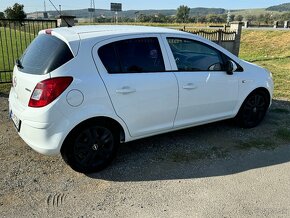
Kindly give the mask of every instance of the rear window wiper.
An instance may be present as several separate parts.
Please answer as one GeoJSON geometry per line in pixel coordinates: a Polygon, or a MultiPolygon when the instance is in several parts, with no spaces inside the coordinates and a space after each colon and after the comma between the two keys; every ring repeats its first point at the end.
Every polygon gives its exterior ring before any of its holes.
{"type": "Polygon", "coordinates": [[[16,59],[15,63],[18,68],[23,69],[24,68],[20,60],[21,59],[16,59]]]}

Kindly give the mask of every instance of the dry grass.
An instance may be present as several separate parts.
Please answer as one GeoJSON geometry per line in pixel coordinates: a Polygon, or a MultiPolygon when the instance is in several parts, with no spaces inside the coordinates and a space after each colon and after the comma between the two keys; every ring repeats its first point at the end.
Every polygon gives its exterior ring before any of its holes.
{"type": "Polygon", "coordinates": [[[272,59],[290,57],[290,31],[261,31],[245,30],[242,35],[242,40],[240,56],[245,59],[250,60],[248,61],[259,60],[272,59]]]}
{"type": "Polygon", "coordinates": [[[249,61],[264,67],[270,70],[273,74],[275,85],[274,97],[279,99],[290,100],[290,31],[267,31],[245,30],[242,35],[242,39],[240,55],[241,58],[249,61]]]}

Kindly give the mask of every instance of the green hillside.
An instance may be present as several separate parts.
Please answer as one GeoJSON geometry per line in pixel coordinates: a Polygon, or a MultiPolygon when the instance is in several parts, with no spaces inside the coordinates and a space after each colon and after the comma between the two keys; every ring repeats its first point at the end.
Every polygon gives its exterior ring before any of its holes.
{"type": "Polygon", "coordinates": [[[261,14],[270,13],[273,15],[277,15],[282,14],[282,12],[276,11],[268,11],[265,9],[259,8],[261,9],[252,9],[236,10],[231,12],[231,14],[238,15],[242,15],[244,17],[251,16],[249,15],[256,16],[260,16],[261,14]]]}
{"type": "MultiPolygon", "coordinates": [[[[251,15],[260,16],[261,14],[270,13],[273,15],[277,14],[282,14],[282,12],[290,12],[290,3],[286,3],[266,8],[251,9],[237,10],[231,10],[231,14],[236,15],[240,15],[244,17],[251,15]]],[[[120,12],[119,15],[120,17],[135,18],[136,16],[136,12],[140,15],[151,15],[162,14],[166,16],[172,16],[176,15],[177,11],[176,9],[162,9],[158,10],[129,10],[120,12]]],[[[228,10],[223,8],[210,8],[198,7],[196,8],[191,8],[190,12],[190,16],[205,16],[210,14],[214,14],[218,15],[222,14],[226,14],[228,10]]],[[[77,16],[75,17],[79,18],[89,18],[90,14],[87,9],[80,9],[76,10],[63,10],[62,13],[64,14],[77,16]]],[[[109,17],[107,18],[113,17],[115,13],[109,10],[105,9],[95,9],[95,17],[109,17]]],[[[47,11],[52,18],[58,16],[58,13],[55,11],[47,11]]],[[[29,13],[28,16],[35,16],[36,12],[32,13],[29,13]]],[[[40,14],[43,12],[37,12],[40,14]]]]}
{"type": "MultiPolygon", "coordinates": [[[[130,10],[119,12],[119,16],[123,17],[134,18],[135,18],[136,14],[134,13],[138,12],[138,14],[149,15],[162,14],[166,16],[171,16],[176,15],[177,10],[175,9],[171,9],[167,10],[130,10]]],[[[203,8],[199,7],[201,8],[192,8],[190,11],[190,16],[204,15],[213,14],[222,14],[226,13],[226,10],[222,8],[203,8]]],[[[89,14],[88,9],[80,9],[78,10],[63,10],[62,13],[64,14],[76,16],[78,18],[89,18],[90,16],[90,12],[89,14]]],[[[109,10],[101,9],[96,9],[95,12],[95,16],[101,16],[110,17],[114,16],[115,13],[109,10]]],[[[48,11],[48,14],[54,17],[59,15],[56,11],[48,11]]],[[[28,17],[30,16],[36,13],[30,13],[29,12],[28,17]]],[[[37,12],[40,14],[43,12],[37,12]]]]}
{"type": "Polygon", "coordinates": [[[282,4],[275,6],[270,7],[265,10],[270,11],[286,12],[290,12],[290,3],[286,3],[282,4]]]}

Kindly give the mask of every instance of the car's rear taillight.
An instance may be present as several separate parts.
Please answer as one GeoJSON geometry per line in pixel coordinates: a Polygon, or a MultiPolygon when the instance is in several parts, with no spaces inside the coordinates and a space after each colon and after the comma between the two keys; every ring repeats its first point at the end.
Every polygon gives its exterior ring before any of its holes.
{"type": "Polygon", "coordinates": [[[43,107],[49,104],[53,101],[64,92],[66,88],[70,85],[74,78],[70,77],[56,77],[58,78],[53,78],[42,81],[37,84],[30,98],[30,100],[28,106],[31,107],[43,107]]]}

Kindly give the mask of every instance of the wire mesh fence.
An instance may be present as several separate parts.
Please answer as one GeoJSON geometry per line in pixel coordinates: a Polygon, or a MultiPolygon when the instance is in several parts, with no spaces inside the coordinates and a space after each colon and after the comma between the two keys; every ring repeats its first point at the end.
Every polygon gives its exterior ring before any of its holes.
{"type": "Polygon", "coordinates": [[[0,83],[4,83],[11,82],[12,77],[12,73],[16,58],[20,58],[20,57],[27,47],[31,42],[37,35],[40,30],[45,29],[53,28],[57,27],[57,20],[33,20],[27,19],[23,20],[5,19],[0,19],[0,83]]]}

